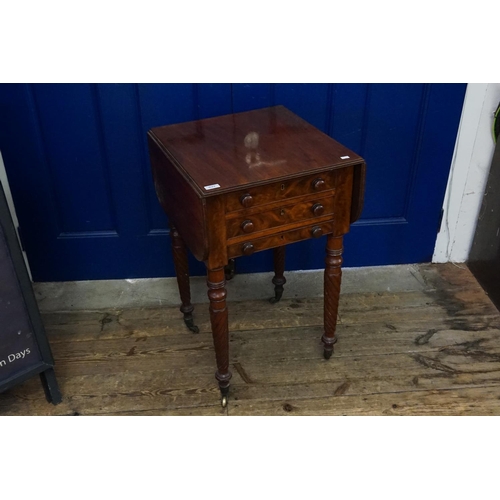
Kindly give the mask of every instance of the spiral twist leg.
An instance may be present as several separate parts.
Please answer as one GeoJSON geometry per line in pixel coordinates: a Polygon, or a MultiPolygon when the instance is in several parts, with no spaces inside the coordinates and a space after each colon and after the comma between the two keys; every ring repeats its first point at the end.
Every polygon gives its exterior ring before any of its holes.
{"type": "Polygon", "coordinates": [[[342,245],[343,237],[335,237],[329,234],[327,240],[324,279],[324,327],[325,331],[322,337],[322,341],[324,345],[324,355],[325,359],[329,359],[333,352],[333,347],[337,340],[335,333],[336,328],[341,281],[341,277],[342,253],[343,249],[342,245]]]}
{"type": "Polygon", "coordinates": [[[199,332],[198,327],[194,325],[193,314],[194,307],[191,303],[189,276],[188,256],[186,247],[179,233],[175,227],[171,224],[171,232],[173,259],[180,296],[182,304],[180,310],[184,315],[184,321],[186,325],[192,332],[197,333],[199,332]]]}
{"type": "Polygon", "coordinates": [[[274,249],[274,272],[275,274],[271,282],[275,285],[274,291],[276,295],[268,300],[273,304],[279,302],[283,294],[284,286],[286,282],[286,278],[284,277],[285,263],[285,246],[281,246],[274,249]]]}
{"type": "Polygon", "coordinates": [[[218,382],[221,393],[223,406],[226,405],[230,382],[232,375],[229,369],[229,346],[228,323],[228,313],[226,305],[226,294],[224,272],[224,267],[217,269],[209,269],[207,275],[208,295],[210,302],[209,308],[217,366],[217,371],[215,375],[218,382]]]}

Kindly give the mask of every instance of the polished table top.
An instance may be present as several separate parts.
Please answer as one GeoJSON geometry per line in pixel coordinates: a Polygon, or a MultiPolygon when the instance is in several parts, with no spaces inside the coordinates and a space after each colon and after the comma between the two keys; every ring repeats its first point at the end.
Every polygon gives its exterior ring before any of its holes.
{"type": "Polygon", "coordinates": [[[295,177],[310,173],[319,172],[331,167],[342,167],[363,162],[362,158],[282,106],[277,106],[263,109],[167,126],[153,128],[149,134],[177,166],[201,196],[209,196],[232,190],[261,184],[269,181],[295,177]]]}

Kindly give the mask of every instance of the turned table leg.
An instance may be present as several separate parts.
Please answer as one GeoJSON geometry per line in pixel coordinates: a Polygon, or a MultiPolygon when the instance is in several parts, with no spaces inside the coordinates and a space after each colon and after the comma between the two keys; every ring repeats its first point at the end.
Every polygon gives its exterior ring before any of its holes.
{"type": "Polygon", "coordinates": [[[209,308],[217,366],[217,370],[215,376],[218,382],[222,398],[222,406],[225,407],[227,403],[227,397],[229,390],[229,386],[232,375],[229,369],[229,346],[228,323],[228,313],[226,305],[226,291],[225,286],[224,267],[217,269],[208,269],[207,275],[208,295],[210,302],[209,308]]]}
{"type": "Polygon", "coordinates": [[[286,282],[286,278],[284,277],[285,263],[285,246],[281,246],[274,249],[274,272],[275,274],[271,282],[275,285],[275,296],[269,299],[272,304],[277,303],[281,298],[283,294],[284,285],[286,282]]]}
{"type": "Polygon", "coordinates": [[[343,245],[342,247],[343,237],[335,237],[328,234],[327,239],[324,280],[324,333],[322,337],[322,341],[324,345],[324,355],[325,359],[329,359],[333,352],[333,346],[338,341],[335,335],[341,282],[341,270],[343,245]]]}
{"type": "Polygon", "coordinates": [[[184,321],[187,327],[194,333],[199,333],[199,328],[194,325],[193,314],[194,307],[191,303],[188,258],[187,249],[180,235],[175,227],[171,224],[171,233],[172,247],[174,266],[182,304],[180,310],[184,315],[184,321]]]}

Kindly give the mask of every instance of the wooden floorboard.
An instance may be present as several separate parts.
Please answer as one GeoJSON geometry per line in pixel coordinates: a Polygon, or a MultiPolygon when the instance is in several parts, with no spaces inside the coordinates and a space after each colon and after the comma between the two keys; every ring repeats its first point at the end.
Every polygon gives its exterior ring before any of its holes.
{"type": "Polygon", "coordinates": [[[64,399],[58,407],[46,403],[39,380],[35,378],[0,395],[0,415],[300,415],[500,415],[500,315],[468,270],[449,264],[421,266],[426,287],[421,291],[348,294],[341,297],[337,343],[334,356],[327,362],[322,356],[322,299],[284,299],[274,306],[265,300],[229,303],[232,382],[229,407],[223,410],[219,403],[219,392],[214,379],[215,364],[207,304],[197,305],[194,315],[201,332],[194,335],[185,328],[177,307],[144,308],[102,311],[61,311],[44,314],[43,318],[56,362],[56,372],[64,399]]]}

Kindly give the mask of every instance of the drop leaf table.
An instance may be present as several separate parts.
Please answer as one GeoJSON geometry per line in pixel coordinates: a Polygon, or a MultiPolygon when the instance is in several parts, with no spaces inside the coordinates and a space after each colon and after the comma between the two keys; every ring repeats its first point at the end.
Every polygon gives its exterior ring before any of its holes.
{"type": "Polygon", "coordinates": [[[333,352],[340,289],[343,237],[360,214],[363,202],[365,178],[365,163],[362,158],[282,106],[268,108],[178,124],[152,128],[147,134],[156,194],[170,222],[174,263],[185,322],[190,330],[198,332],[192,317],[187,249],[199,260],[206,264],[210,316],[217,367],[216,376],[222,396],[222,406],[226,405],[230,382],[228,320],[225,283],[233,274],[234,258],[268,249],[274,249],[275,294],[270,301],[274,303],[280,300],[284,287],[285,247],[289,243],[326,236],[326,254],[324,278],[324,357],[328,360],[333,352]]]}

